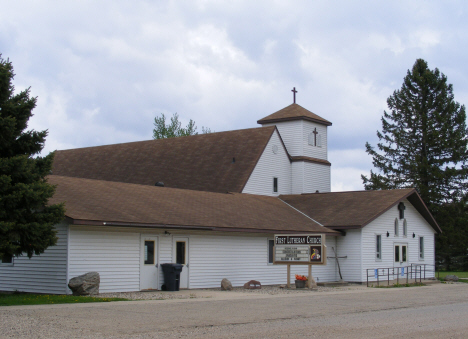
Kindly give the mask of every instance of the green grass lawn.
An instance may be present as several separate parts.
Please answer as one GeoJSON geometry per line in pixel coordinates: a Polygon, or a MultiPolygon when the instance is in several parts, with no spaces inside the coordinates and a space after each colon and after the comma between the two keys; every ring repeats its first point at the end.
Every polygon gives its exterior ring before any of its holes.
{"type": "Polygon", "coordinates": [[[119,301],[123,301],[128,300],[123,298],[103,298],[83,296],[61,295],[32,294],[26,293],[16,293],[10,294],[0,293],[0,306],[27,305],[52,304],[75,303],[103,302],[119,301]]]}

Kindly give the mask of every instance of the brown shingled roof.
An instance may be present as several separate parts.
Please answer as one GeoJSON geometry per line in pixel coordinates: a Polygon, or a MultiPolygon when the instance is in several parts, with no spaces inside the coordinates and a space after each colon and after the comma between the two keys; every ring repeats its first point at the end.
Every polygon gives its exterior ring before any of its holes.
{"type": "Polygon", "coordinates": [[[283,121],[298,120],[302,119],[329,126],[333,125],[331,122],[321,117],[297,104],[294,103],[284,108],[257,121],[260,124],[280,122],[283,121]]]}
{"type": "Polygon", "coordinates": [[[241,192],[272,135],[275,129],[274,125],[269,127],[248,129],[197,135],[193,136],[118,144],[69,150],[57,151],[55,155],[52,173],[56,175],[122,182],[149,185],[153,185],[157,182],[163,182],[168,187],[217,192],[241,192]]]}
{"type": "Polygon", "coordinates": [[[408,200],[437,232],[441,232],[440,228],[415,189],[397,189],[393,190],[360,191],[342,192],[319,193],[295,195],[281,195],[279,198],[309,216],[324,226],[334,229],[361,228],[368,224],[386,211],[397,204],[404,199],[408,200]]]}
{"type": "Polygon", "coordinates": [[[329,161],[322,159],[304,156],[290,156],[290,160],[293,162],[302,161],[314,163],[324,164],[328,166],[331,166],[331,164],[329,161]]]}
{"type": "Polygon", "coordinates": [[[65,202],[66,215],[73,223],[80,224],[105,225],[120,225],[144,227],[177,227],[221,231],[225,230],[255,232],[301,232],[324,233],[335,235],[340,233],[325,228],[310,219],[292,208],[276,197],[260,196],[247,194],[202,192],[198,191],[96,180],[50,175],[47,180],[52,184],[57,185],[55,194],[49,202],[51,204],[65,202]]]}

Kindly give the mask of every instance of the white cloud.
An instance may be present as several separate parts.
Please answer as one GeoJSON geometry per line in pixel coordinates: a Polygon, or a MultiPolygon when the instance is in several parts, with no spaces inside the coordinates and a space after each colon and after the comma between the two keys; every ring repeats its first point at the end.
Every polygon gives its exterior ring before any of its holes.
{"type": "Polygon", "coordinates": [[[351,167],[345,167],[341,168],[332,168],[331,183],[331,192],[346,191],[351,191],[362,190],[364,189],[360,175],[363,173],[360,169],[351,167]]]}
{"type": "Polygon", "coordinates": [[[332,191],[345,191],[364,190],[361,178],[361,174],[368,176],[372,167],[372,157],[367,154],[363,148],[361,149],[352,149],[330,150],[329,153],[329,160],[332,164],[331,171],[331,186],[332,191]]]}
{"type": "Polygon", "coordinates": [[[199,127],[206,126],[218,131],[256,126],[256,120],[290,104],[292,87],[298,88],[298,103],[333,122],[330,132],[330,160],[337,154],[332,173],[338,171],[333,180],[341,187],[357,187],[354,179],[341,171],[346,168],[368,171],[371,167],[358,164],[366,140],[375,144],[375,131],[380,128],[380,117],[386,106],[385,100],[396,89],[400,87],[404,76],[417,58],[427,59],[431,68],[438,67],[454,85],[457,100],[462,102],[468,97],[466,49],[460,48],[466,42],[468,27],[465,19],[466,6],[464,2],[443,3],[411,2],[354,2],[298,1],[293,5],[283,1],[238,1],[229,3],[213,1],[175,2],[125,1],[31,2],[26,7],[20,2],[7,1],[0,12],[0,53],[12,60],[17,75],[15,81],[18,90],[32,86],[31,93],[40,97],[30,127],[50,130],[46,145],[49,150],[146,139],[151,137],[153,117],[157,114],[178,112],[183,122],[194,119],[199,127]]]}

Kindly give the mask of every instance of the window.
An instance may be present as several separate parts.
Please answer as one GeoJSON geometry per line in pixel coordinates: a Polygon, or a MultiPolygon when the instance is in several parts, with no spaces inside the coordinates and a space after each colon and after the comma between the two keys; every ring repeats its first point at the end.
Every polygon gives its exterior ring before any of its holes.
{"type": "Polygon", "coordinates": [[[273,263],[274,259],[274,240],[268,240],[268,263],[271,264],[273,263]]]}
{"type": "Polygon", "coordinates": [[[273,191],[274,193],[278,193],[278,178],[274,177],[276,178],[273,178],[273,191]]]}
{"type": "Polygon", "coordinates": [[[176,244],[176,263],[180,264],[185,265],[186,249],[185,247],[186,243],[185,241],[177,241],[176,244]]]}
{"type": "Polygon", "coordinates": [[[319,135],[321,134],[317,135],[317,139],[316,146],[318,147],[322,147],[321,144],[321,135],[319,135]]]}
{"type": "Polygon", "coordinates": [[[381,260],[381,247],[382,249],[381,242],[381,238],[382,238],[380,234],[378,235],[376,235],[376,260],[381,260]]]}
{"type": "Polygon", "coordinates": [[[397,218],[395,219],[394,228],[394,232],[395,236],[398,236],[399,234],[399,222],[397,218]]]}
{"type": "Polygon", "coordinates": [[[152,241],[145,240],[144,245],[144,264],[147,265],[154,265],[155,261],[155,243],[156,242],[152,241]]]}
{"type": "Polygon", "coordinates": [[[424,237],[419,237],[419,258],[420,260],[424,259],[424,237]]]}
{"type": "Polygon", "coordinates": [[[406,208],[403,202],[400,202],[398,206],[399,212],[399,217],[400,219],[404,219],[404,212],[406,208]]]}
{"type": "Polygon", "coordinates": [[[404,219],[403,224],[403,236],[405,236],[406,238],[407,234],[407,223],[406,219],[404,219]]]}

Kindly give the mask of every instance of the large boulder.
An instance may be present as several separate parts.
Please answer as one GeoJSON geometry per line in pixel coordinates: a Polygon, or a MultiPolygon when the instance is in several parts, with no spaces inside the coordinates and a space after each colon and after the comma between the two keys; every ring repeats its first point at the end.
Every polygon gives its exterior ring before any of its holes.
{"type": "Polygon", "coordinates": [[[221,282],[221,290],[229,290],[229,291],[233,289],[231,282],[226,278],[224,278],[221,282]]]}
{"type": "Polygon", "coordinates": [[[74,296],[78,296],[95,295],[99,294],[100,277],[98,272],[90,272],[70,279],[68,286],[72,291],[74,296]]]}
{"type": "Polygon", "coordinates": [[[456,282],[460,279],[455,275],[447,275],[446,277],[445,275],[444,281],[447,281],[456,282]]]}
{"type": "Polygon", "coordinates": [[[261,283],[259,281],[251,280],[250,281],[244,284],[244,289],[261,289],[261,283]]]}

